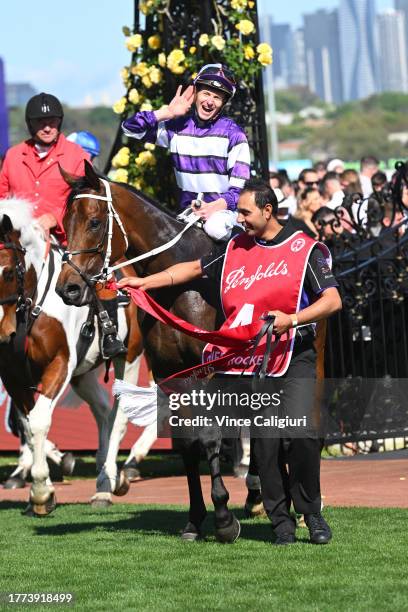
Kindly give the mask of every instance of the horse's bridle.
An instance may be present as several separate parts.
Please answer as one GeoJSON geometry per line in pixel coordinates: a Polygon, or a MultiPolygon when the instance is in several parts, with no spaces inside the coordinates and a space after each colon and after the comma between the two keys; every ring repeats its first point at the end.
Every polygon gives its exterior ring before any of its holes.
{"type": "Polygon", "coordinates": [[[17,289],[15,293],[5,298],[0,299],[0,306],[17,303],[17,312],[22,309],[32,304],[32,298],[26,298],[24,290],[24,281],[26,270],[25,265],[18,259],[18,252],[22,253],[24,257],[26,253],[25,248],[13,242],[9,241],[0,243],[0,250],[12,250],[13,252],[16,273],[17,289]]]}
{"type": "Polygon", "coordinates": [[[86,198],[99,200],[107,202],[107,217],[103,236],[100,242],[94,247],[70,251],[66,250],[62,258],[63,264],[67,263],[76,271],[89,287],[93,287],[98,280],[106,280],[109,275],[109,267],[112,251],[113,221],[115,220],[122,234],[125,244],[125,253],[128,248],[128,237],[122,222],[113,205],[110,185],[108,181],[104,179],[100,179],[104,186],[106,195],[102,196],[94,194],[81,193],[74,196],[74,199],[86,198]],[[92,276],[88,275],[75,264],[71,260],[72,256],[83,254],[95,254],[100,255],[103,260],[102,268],[100,272],[92,276]],[[107,242],[106,253],[103,249],[106,238],[107,242]]]}

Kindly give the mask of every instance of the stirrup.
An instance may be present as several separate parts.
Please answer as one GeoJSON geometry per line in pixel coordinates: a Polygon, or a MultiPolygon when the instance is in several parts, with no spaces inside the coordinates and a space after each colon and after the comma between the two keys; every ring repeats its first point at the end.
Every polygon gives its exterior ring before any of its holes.
{"type": "Polygon", "coordinates": [[[117,356],[121,354],[126,354],[127,350],[121,339],[115,334],[103,335],[101,346],[101,351],[103,359],[110,359],[117,356]]]}

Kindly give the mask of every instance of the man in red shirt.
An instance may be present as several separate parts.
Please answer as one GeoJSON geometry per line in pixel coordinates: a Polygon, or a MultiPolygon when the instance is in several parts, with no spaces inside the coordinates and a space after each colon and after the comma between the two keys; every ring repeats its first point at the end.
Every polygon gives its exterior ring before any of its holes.
{"type": "Polygon", "coordinates": [[[69,173],[76,175],[84,175],[84,159],[90,160],[90,156],[78,145],[68,141],[60,131],[64,115],[62,105],[56,97],[50,94],[41,93],[28,100],[25,116],[27,125],[31,138],[9,149],[6,155],[0,175],[0,198],[11,196],[27,199],[33,203],[33,213],[45,231],[51,230],[60,241],[64,241],[65,236],[62,227],[62,217],[66,199],[70,189],[59,172],[59,164],[69,173]]]}

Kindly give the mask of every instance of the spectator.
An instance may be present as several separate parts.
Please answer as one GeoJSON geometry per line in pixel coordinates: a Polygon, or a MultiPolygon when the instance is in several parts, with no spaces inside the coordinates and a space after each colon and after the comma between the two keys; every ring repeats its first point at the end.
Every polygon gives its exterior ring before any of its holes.
{"type": "Polygon", "coordinates": [[[336,158],[330,160],[327,165],[327,172],[334,172],[338,174],[341,174],[345,169],[344,162],[340,159],[336,158]]]}
{"type": "Polygon", "coordinates": [[[379,169],[379,163],[378,159],[372,156],[366,156],[361,159],[360,164],[360,180],[362,188],[363,197],[367,198],[371,195],[372,191],[372,185],[371,180],[373,176],[379,169]]]}
{"type": "Polygon", "coordinates": [[[281,189],[282,185],[282,175],[278,172],[269,171],[269,181],[270,187],[273,189],[277,189],[275,188],[281,189]]]}
{"type": "Polygon", "coordinates": [[[359,175],[355,170],[351,169],[346,169],[340,176],[340,182],[343,192],[349,194],[358,193],[362,194],[362,187],[360,182],[359,175]]]}
{"type": "Polygon", "coordinates": [[[387,177],[385,173],[381,171],[377,171],[372,177],[371,180],[372,188],[372,192],[380,192],[383,190],[387,183],[387,177]]]}
{"type": "Polygon", "coordinates": [[[322,204],[322,200],[321,195],[318,189],[311,187],[307,187],[301,194],[298,201],[298,208],[294,216],[295,218],[300,219],[306,224],[317,238],[315,227],[312,222],[312,217],[315,212],[319,210],[322,204]]]}
{"type": "Polygon", "coordinates": [[[27,126],[32,138],[10,148],[6,155],[0,175],[0,198],[11,196],[25,198],[33,202],[33,212],[44,231],[51,230],[60,241],[66,240],[62,225],[63,210],[70,188],[60,174],[59,165],[73,175],[84,175],[84,159],[89,160],[89,156],[81,147],[68,141],[60,131],[64,115],[62,105],[56,97],[50,94],[40,93],[28,101],[25,114],[27,126]]]}
{"type": "Polygon", "coordinates": [[[298,178],[298,191],[297,196],[299,197],[304,190],[308,187],[317,188],[319,187],[319,179],[316,171],[312,168],[306,168],[301,171],[298,178]]]}
{"type": "Polygon", "coordinates": [[[322,184],[324,195],[327,199],[327,207],[333,210],[338,207],[342,205],[345,193],[342,190],[340,182],[339,177],[335,172],[328,172],[323,179],[322,184]]]}
{"type": "Polygon", "coordinates": [[[315,229],[321,240],[326,241],[332,240],[335,235],[340,235],[345,231],[343,226],[336,217],[334,211],[326,206],[324,206],[316,210],[311,219],[315,229]]]}
{"type": "Polygon", "coordinates": [[[322,161],[320,161],[315,164],[314,169],[317,174],[319,182],[320,181],[321,181],[326,173],[327,172],[326,163],[322,161]]]}

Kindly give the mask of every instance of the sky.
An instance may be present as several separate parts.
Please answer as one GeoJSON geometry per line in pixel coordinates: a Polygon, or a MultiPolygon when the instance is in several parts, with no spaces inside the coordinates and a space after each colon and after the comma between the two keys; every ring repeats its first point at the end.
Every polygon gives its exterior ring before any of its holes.
{"type": "MultiPolygon", "coordinates": [[[[119,74],[120,69],[129,62],[129,53],[125,47],[122,26],[132,26],[134,0],[42,0],[38,2],[31,0],[1,0],[0,55],[5,63],[6,82],[29,82],[35,89],[55,94],[64,102],[73,106],[92,106],[96,104],[111,104],[124,93],[119,74]]],[[[297,27],[301,25],[303,12],[312,12],[319,8],[335,8],[340,0],[308,0],[307,5],[302,0],[291,0],[284,2],[273,0],[259,0],[260,16],[263,12],[272,13],[275,23],[288,22],[297,27]]],[[[393,6],[393,0],[376,0],[377,11],[393,6]]]]}

